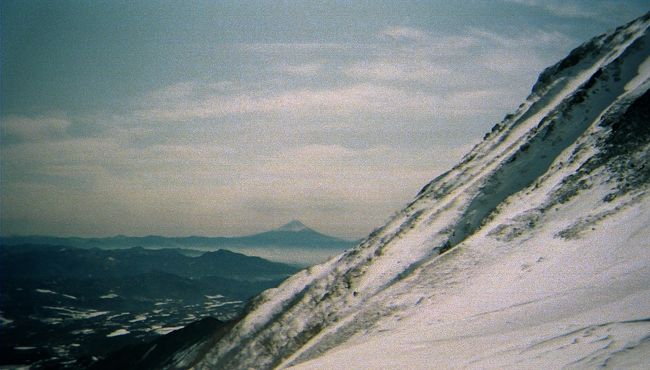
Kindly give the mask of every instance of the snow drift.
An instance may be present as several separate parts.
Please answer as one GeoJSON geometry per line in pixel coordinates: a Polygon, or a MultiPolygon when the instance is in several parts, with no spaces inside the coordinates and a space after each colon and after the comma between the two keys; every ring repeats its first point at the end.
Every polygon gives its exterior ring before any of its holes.
{"type": "Polygon", "coordinates": [[[277,288],[266,291],[255,300],[249,314],[207,352],[197,347],[176,355],[173,367],[224,368],[419,368],[593,367],[598,366],[648,367],[650,363],[650,219],[649,178],[650,115],[648,39],[649,14],[586,43],[542,73],[529,96],[515,113],[507,115],[457,166],[424,187],[416,199],[356,247],[323,264],[302,271],[277,288]]]}

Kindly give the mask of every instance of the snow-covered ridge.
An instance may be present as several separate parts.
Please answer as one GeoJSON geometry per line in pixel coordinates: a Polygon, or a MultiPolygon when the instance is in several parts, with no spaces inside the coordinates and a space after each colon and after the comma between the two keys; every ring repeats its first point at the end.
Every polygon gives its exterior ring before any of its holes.
{"type": "Polygon", "coordinates": [[[202,368],[266,368],[296,366],[316,368],[381,367],[428,368],[434,360],[441,367],[531,367],[582,366],[639,359],[618,353],[624,348],[647,351],[650,334],[650,261],[648,197],[650,145],[648,15],[584,44],[560,62],[544,71],[527,99],[515,113],[506,116],[456,167],[425,186],[416,199],[357,247],[327,262],[303,271],[257,298],[249,314],[207,354],[198,358],[178,353],[176,366],[202,368]],[[562,349],[568,339],[576,340],[574,350],[562,349]],[[595,340],[577,346],[581,335],[595,340]],[[597,338],[605,337],[607,346],[599,346],[597,338]]]}

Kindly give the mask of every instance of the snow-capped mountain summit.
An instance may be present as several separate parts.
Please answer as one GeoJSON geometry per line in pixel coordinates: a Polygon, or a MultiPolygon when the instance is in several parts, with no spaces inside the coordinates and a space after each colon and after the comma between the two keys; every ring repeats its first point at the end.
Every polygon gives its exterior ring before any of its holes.
{"type": "Polygon", "coordinates": [[[650,183],[650,68],[648,27],[650,14],[588,42],[542,73],[529,96],[515,113],[508,115],[456,166],[424,187],[415,200],[353,249],[320,265],[305,270],[256,298],[248,315],[217,343],[204,343],[176,355],[173,367],[253,369],[293,367],[318,369],[353,368],[469,368],[649,367],[650,363],[650,183]]]}
{"type": "Polygon", "coordinates": [[[297,232],[305,230],[310,230],[309,228],[300,221],[298,220],[293,220],[275,230],[280,231],[286,231],[297,232]]]}

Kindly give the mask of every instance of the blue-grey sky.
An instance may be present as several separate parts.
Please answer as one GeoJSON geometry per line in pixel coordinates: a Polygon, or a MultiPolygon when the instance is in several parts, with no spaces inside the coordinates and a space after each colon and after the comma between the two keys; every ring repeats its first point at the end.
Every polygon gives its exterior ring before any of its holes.
{"type": "Polygon", "coordinates": [[[495,123],[524,100],[539,72],[585,40],[637,17],[650,9],[650,1],[505,0],[479,1],[61,1],[3,0],[0,4],[1,233],[99,236],[119,234],[206,235],[244,235],[276,227],[294,218],[327,233],[351,238],[362,237],[411,199],[425,183],[455,163],[495,123]]]}

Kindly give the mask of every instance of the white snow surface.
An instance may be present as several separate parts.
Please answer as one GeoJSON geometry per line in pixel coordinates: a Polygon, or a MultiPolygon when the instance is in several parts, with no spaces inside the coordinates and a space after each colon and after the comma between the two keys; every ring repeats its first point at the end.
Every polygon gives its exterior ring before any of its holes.
{"type": "Polygon", "coordinates": [[[127,330],[123,328],[119,329],[118,329],[106,335],[106,337],[113,337],[125,335],[129,334],[131,333],[127,330]]]}
{"type": "Polygon", "coordinates": [[[177,330],[181,329],[185,326],[176,326],[174,327],[163,327],[154,329],[155,332],[160,335],[165,335],[177,330]]]}
{"type": "Polygon", "coordinates": [[[138,322],[145,321],[149,318],[148,317],[146,314],[142,314],[140,315],[136,315],[136,317],[130,320],[129,319],[129,323],[134,323],[138,322]]]}
{"type": "Polygon", "coordinates": [[[595,225],[596,230],[577,240],[566,240],[554,237],[557,225],[550,223],[511,243],[498,243],[485,234],[475,236],[402,283],[405,289],[394,289],[392,296],[396,293],[416,295],[418,304],[409,304],[409,297],[393,298],[395,305],[404,304],[399,310],[379,320],[367,331],[356,333],[343,344],[315,359],[295,366],[300,369],[396,368],[420,369],[441,368],[560,368],[566,366],[585,368],[622,364],[628,367],[647,368],[650,360],[650,230],[647,226],[650,219],[650,201],[646,198],[595,225]],[[435,284],[445,280],[445,288],[435,290],[435,284]]]}
{"type": "Polygon", "coordinates": [[[47,306],[43,306],[44,309],[48,309],[56,312],[60,315],[68,319],[78,320],[79,319],[88,319],[97,317],[105,315],[109,313],[109,311],[99,311],[92,309],[81,310],[65,307],[47,306]]]}
{"type": "Polygon", "coordinates": [[[5,317],[2,311],[0,311],[0,326],[5,326],[9,325],[15,321],[11,319],[5,317]]]}
{"type": "Polygon", "coordinates": [[[45,289],[36,289],[34,290],[38,293],[45,294],[60,295],[69,299],[72,299],[77,300],[77,297],[71,295],[59,293],[51,290],[45,289]]]}
{"type": "Polygon", "coordinates": [[[624,154],[607,146],[617,134],[611,123],[638,124],[639,116],[626,113],[639,110],[634,102],[645,97],[650,86],[648,62],[648,15],[587,43],[541,75],[530,96],[513,115],[509,115],[453,169],[429,183],[413,201],[353,250],[303,271],[256,298],[250,313],[207,353],[193,360],[194,352],[176,354],[178,367],[211,368],[306,368],[310,369],[459,368],[650,368],[650,185],[641,175],[650,155],[650,142],[630,143],[624,154]]]}

